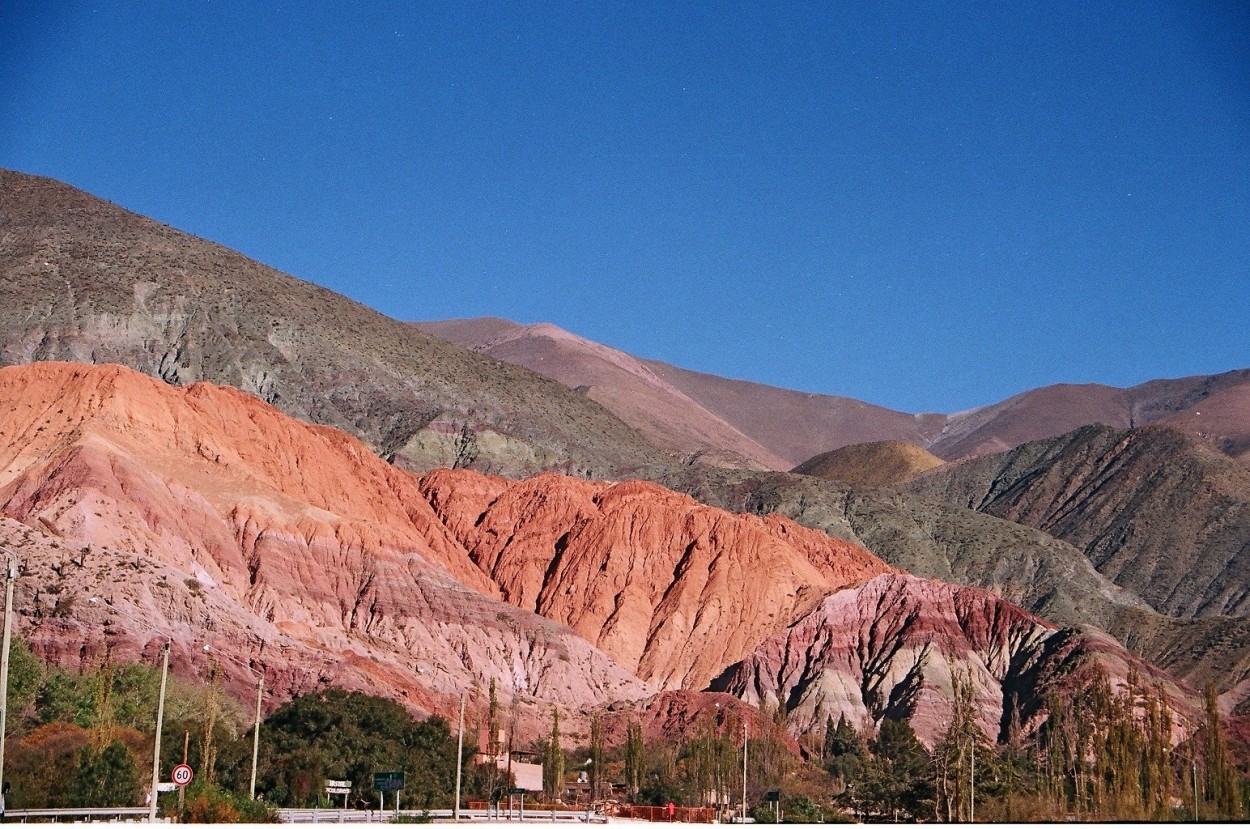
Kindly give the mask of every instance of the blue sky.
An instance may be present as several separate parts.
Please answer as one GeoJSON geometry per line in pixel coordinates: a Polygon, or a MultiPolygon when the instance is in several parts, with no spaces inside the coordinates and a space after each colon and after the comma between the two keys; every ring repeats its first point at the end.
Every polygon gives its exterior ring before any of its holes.
{"type": "Polygon", "coordinates": [[[546,321],[636,354],[715,374],[864,399],[907,411],[957,411],[1054,382],[1130,383],[1250,366],[1250,11],[1241,3],[647,3],[18,2],[0,9],[0,166],[52,176],[407,320],[494,315],[525,322],[546,321]]]}

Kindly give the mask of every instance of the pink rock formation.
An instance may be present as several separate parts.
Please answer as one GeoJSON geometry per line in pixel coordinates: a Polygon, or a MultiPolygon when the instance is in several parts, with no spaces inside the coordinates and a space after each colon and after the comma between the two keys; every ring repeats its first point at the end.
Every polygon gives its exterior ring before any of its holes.
{"type": "MultiPolygon", "coordinates": [[[[100,621],[113,616],[101,606],[85,606],[85,596],[98,595],[122,608],[115,627],[133,641],[173,632],[187,654],[196,654],[207,639],[217,640],[225,655],[264,669],[277,695],[330,682],[380,691],[427,708],[493,677],[506,689],[570,707],[646,696],[647,687],[568,629],[497,601],[498,591],[439,522],[410,475],[379,460],[357,441],[337,431],[298,423],[245,393],[203,384],[177,390],[124,368],[45,363],[0,370],[0,512],[27,526],[10,525],[9,545],[24,558],[33,578],[22,580],[23,590],[72,592],[81,598],[68,619],[77,619],[80,651],[99,651],[100,621]]],[[[66,648],[57,633],[43,638],[44,651],[66,648]]],[[[225,663],[237,684],[246,684],[243,668],[225,663]]]]}
{"type": "MultiPolygon", "coordinates": [[[[1106,635],[1061,630],[985,590],[899,575],[884,575],[859,587],[829,595],[816,609],[786,631],[776,635],[713,683],[714,689],[731,693],[751,703],[784,701],[789,709],[788,726],[796,734],[818,729],[843,714],[861,730],[873,731],[883,717],[909,719],[921,742],[934,745],[951,719],[953,677],[971,678],[980,727],[992,741],[1004,737],[1014,709],[1025,734],[1036,727],[1041,705],[1050,690],[1087,679],[1095,667],[1104,671],[1115,685],[1122,683],[1133,665],[1152,687],[1159,683],[1176,703],[1193,693],[1128,653],[1106,635]]],[[[1182,703],[1181,710],[1191,712],[1192,704],[1182,703]]]]}

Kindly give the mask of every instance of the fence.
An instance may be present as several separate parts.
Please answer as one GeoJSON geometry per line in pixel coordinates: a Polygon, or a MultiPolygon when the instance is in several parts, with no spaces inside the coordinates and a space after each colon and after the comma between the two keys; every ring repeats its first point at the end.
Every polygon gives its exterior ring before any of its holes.
{"type": "Polygon", "coordinates": [[[657,822],[713,823],[717,812],[716,808],[708,807],[675,807],[671,818],[667,806],[617,805],[612,812],[612,816],[657,822]]]}
{"type": "MultiPolygon", "coordinates": [[[[148,806],[135,807],[83,808],[30,809],[10,809],[2,813],[4,822],[18,822],[25,823],[32,820],[43,822],[57,822],[64,821],[76,823],[98,821],[111,823],[129,821],[146,823],[150,811],[148,806]]],[[[168,822],[167,818],[159,822],[168,822]]]]}

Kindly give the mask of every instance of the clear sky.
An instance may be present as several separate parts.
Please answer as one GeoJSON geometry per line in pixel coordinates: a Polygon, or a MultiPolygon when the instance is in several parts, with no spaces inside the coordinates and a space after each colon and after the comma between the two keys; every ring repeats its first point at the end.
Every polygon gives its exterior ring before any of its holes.
{"type": "Polygon", "coordinates": [[[629,352],[720,375],[863,399],[908,411],[957,411],[1053,382],[1132,383],[1250,366],[1250,5],[1238,2],[761,2],[757,3],[541,2],[95,2],[10,0],[0,5],[0,166],[54,177],[407,320],[494,315],[525,322],[547,321],[629,352]]]}

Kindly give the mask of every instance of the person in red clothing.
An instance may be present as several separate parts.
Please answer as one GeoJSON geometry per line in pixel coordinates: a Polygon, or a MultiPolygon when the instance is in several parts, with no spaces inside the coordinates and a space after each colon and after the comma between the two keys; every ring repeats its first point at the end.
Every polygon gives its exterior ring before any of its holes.
{"type": "Polygon", "coordinates": [[[665,808],[667,816],[669,822],[673,822],[675,814],[676,808],[674,803],[670,801],[665,808]]]}

